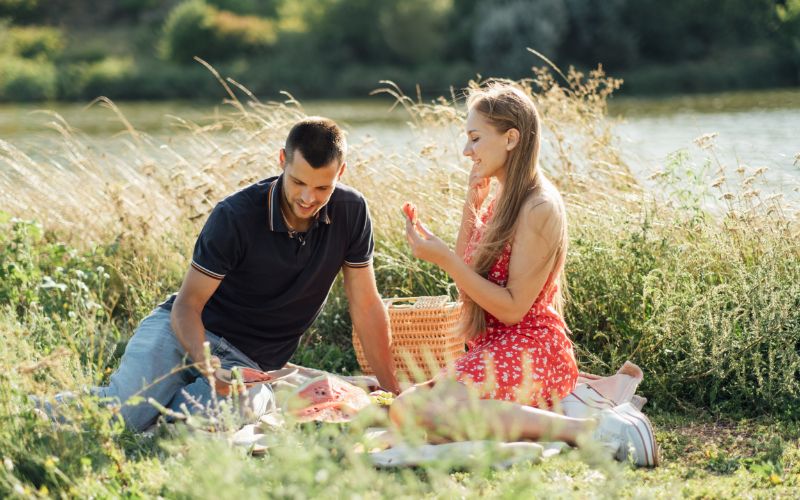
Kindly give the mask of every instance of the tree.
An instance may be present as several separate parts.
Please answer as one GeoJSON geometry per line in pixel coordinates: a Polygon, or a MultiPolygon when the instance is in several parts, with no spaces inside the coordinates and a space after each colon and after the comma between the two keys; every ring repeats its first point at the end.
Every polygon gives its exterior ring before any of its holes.
{"type": "Polygon", "coordinates": [[[566,60],[592,68],[599,63],[612,70],[631,66],[638,58],[637,35],[626,21],[625,12],[629,0],[606,0],[602,2],[591,0],[565,0],[570,19],[568,35],[564,37],[561,53],[566,60]]]}
{"type": "Polygon", "coordinates": [[[381,31],[386,42],[392,53],[403,62],[414,64],[438,61],[447,47],[447,38],[448,34],[445,29],[450,12],[453,6],[452,0],[391,0],[384,3],[379,15],[381,31]]]}
{"type": "Polygon", "coordinates": [[[494,0],[480,5],[475,13],[478,19],[473,40],[476,61],[482,72],[496,76],[518,77],[528,73],[533,61],[533,57],[525,48],[530,47],[553,59],[557,58],[557,51],[567,30],[568,22],[568,13],[563,0],[494,0]]]}

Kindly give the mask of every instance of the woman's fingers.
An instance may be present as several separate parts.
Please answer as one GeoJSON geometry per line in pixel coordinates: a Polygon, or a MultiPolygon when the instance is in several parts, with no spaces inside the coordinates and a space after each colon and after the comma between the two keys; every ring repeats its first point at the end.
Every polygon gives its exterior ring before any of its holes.
{"type": "Polygon", "coordinates": [[[418,244],[421,239],[419,234],[410,220],[406,220],[406,234],[409,244],[413,247],[418,244]]]}
{"type": "Polygon", "coordinates": [[[430,239],[435,236],[431,231],[418,220],[413,223],[407,220],[406,223],[406,230],[407,236],[414,238],[416,242],[423,241],[430,239]]]}
{"type": "Polygon", "coordinates": [[[486,177],[480,176],[475,172],[472,172],[469,177],[468,194],[467,196],[468,202],[476,206],[480,206],[488,194],[490,183],[490,178],[486,177]]]}
{"type": "Polygon", "coordinates": [[[469,185],[471,188],[478,187],[482,187],[486,186],[490,182],[490,178],[479,175],[477,171],[474,165],[469,175],[469,185]]]}
{"type": "Polygon", "coordinates": [[[436,236],[427,228],[421,222],[417,221],[416,228],[419,231],[425,236],[425,239],[430,239],[436,236]]]}

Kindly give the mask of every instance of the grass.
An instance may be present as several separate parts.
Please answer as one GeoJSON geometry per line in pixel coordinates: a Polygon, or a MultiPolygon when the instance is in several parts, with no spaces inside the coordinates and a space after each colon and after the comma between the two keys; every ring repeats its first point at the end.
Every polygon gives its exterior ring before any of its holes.
{"type": "Polygon", "coordinates": [[[181,428],[152,437],[132,436],[119,429],[105,429],[101,419],[84,418],[81,428],[53,431],[50,425],[29,417],[7,429],[20,432],[16,446],[4,448],[4,469],[0,476],[4,496],[30,497],[54,495],[76,496],[147,496],[215,498],[222,492],[230,497],[323,498],[355,497],[452,498],[454,494],[463,498],[552,496],[556,497],[719,498],[790,498],[797,495],[800,452],[797,423],[775,430],[775,420],[742,421],[714,419],[708,416],[652,413],[665,463],[656,470],[633,470],[623,464],[611,463],[574,451],[535,463],[523,462],[499,471],[488,466],[489,457],[478,458],[471,466],[454,470],[442,465],[415,469],[375,470],[362,454],[353,451],[360,440],[359,428],[301,427],[271,435],[269,454],[260,458],[249,457],[244,450],[230,447],[222,437],[188,432],[181,428]]]}
{"type": "MultiPolygon", "coordinates": [[[[541,165],[560,187],[568,203],[571,243],[567,268],[571,299],[566,313],[582,370],[608,374],[629,358],[646,369],[642,387],[664,452],[665,466],[653,471],[630,470],[587,451],[496,472],[480,461],[466,471],[452,472],[443,465],[403,471],[377,471],[352,449],[362,438],[358,423],[344,428],[299,426],[274,434],[268,456],[255,459],[204,432],[181,428],[150,436],[132,435],[110,419],[109,410],[92,404],[72,408],[73,423],[58,428],[36,418],[26,397],[102,383],[114,367],[137,322],[180,283],[196,233],[214,203],[239,187],[277,172],[274,159],[290,125],[304,113],[297,101],[262,102],[232,81],[223,80],[228,108],[207,125],[175,117],[175,127],[185,146],[178,150],[135,129],[109,100],[100,101],[126,128],[123,148],[106,152],[54,113],[50,125],[62,140],[45,160],[32,159],[8,142],[0,141],[0,455],[0,496],[138,496],[199,497],[249,495],[282,497],[528,497],[532,494],[566,497],[794,497],[798,480],[798,412],[800,400],[800,250],[796,207],[762,186],[762,172],[745,165],[726,165],[717,159],[712,138],[700,138],[705,154],[698,170],[687,157],[675,154],[655,176],[657,191],[644,190],[623,162],[607,114],[607,99],[621,84],[598,70],[586,75],[571,71],[561,77],[542,70],[520,84],[531,92],[547,125],[541,165]]],[[[416,202],[429,227],[452,243],[464,193],[465,165],[460,163],[462,108],[448,99],[427,102],[411,99],[389,83],[381,92],[392,96],[407,112],[417,140],[408,150],[390,155],[375,141],[351,145],[346,180],[368,196],[376,230],[376,277],[383,296],[453,294],[452,284],[438,269],[410,258],[402,237],[399,207],[407,198],[416,202]]],[[[305,337],[292,361],[344,373],[358,370],[350,344],[350,324],[341,283],[336,284],[321,316],[305,337]]]]}

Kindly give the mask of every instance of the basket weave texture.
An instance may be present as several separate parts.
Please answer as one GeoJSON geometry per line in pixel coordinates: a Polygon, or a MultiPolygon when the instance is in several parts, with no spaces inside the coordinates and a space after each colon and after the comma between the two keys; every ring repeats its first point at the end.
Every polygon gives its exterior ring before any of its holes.
{"type": "MultiPolygon", "coordinates": [[[[442,368],[464,354],[464,341],[457,331],[457,325],[462,306],[461,302],[450,302],[447,296],[421,297],[395,298],[383,300],[388,312],[392,342],[392,354],[397,370],[398,379],[406,378],[417,383],[421,378],[430,379],[442,368]]],[[[361,343],[355,330],[352,333],[353,344],[357,359],[363,373],[370,375],[375,373],[368,363],[361,343]]]]}

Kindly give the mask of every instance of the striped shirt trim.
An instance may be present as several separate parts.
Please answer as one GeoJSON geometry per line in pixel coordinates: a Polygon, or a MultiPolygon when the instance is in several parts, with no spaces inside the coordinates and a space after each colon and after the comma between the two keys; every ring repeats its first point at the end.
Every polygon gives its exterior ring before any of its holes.
{"type": "Polygon", "coordinates": [[[270,186],[268,194],[268,221],[269,227],[271,231],[275,231],[273,223],[273,192],[278,181],[277,178],[270,186]]]}
{"type": "Polygon", "coordinates": [[[191,266],[198,271],[205,275],[215,279],[222,280],[226,275],[215,273],[201,266],[194,261],[192,261],[191,266]]]}
{"type": "Polygon", "coordinates": [[[372,259],[362,262],[358,262],[354,263],[352,262],[344,261],[344,265],[345,265],[352,268],[360,268],[367,267],[372,263],[372,259]]]}

